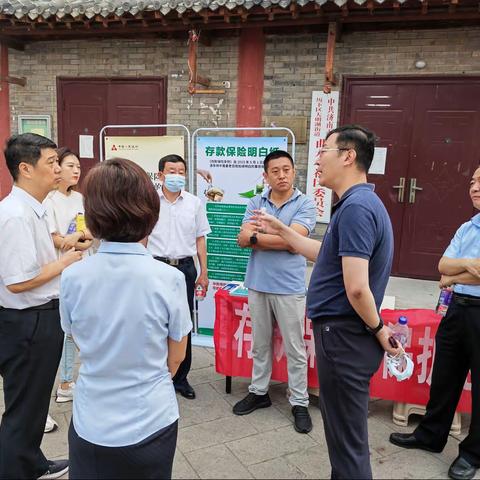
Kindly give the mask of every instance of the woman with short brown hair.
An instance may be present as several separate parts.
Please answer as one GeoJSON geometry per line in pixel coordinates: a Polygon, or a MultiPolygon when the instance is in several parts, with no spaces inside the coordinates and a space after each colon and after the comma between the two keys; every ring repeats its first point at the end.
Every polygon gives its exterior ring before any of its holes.
{"type": "Polygon", "coordinates": [[[69,432],[70,478],[170,478],[177,437],[178,406],[171,378],[185,355],[186,341],[191,325],[183,275],[174,268],[154,260],[145,247],[146,239],[158,219],[159,197],[146,173],[135,163],[122,159],[112,159],[99,164],[90,171],[84,182],[86,223],[93,235],[102,240],[97,254],[78,263],[79,268],[68,268],[61,279],[61,320],[65,332],[72,335],[80,351],[81,365],[74,400],[72,421],[69,432]]]}

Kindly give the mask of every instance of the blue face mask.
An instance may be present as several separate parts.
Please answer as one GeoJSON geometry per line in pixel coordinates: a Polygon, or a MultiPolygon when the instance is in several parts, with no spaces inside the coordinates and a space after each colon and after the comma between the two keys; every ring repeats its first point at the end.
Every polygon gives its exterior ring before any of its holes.
{"type": "Polygon", "coordinates": [[[180,191],[185,188],[186,182],[186,180],[185,176],[177,174],[166,174],[165,179],[163,184],[170,192],[175,193],[180,191]]]}

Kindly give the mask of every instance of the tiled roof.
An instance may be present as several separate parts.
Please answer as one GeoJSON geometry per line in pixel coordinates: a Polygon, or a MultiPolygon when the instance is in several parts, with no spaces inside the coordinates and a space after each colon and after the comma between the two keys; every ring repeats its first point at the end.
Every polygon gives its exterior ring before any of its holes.
{"type": "MultiPolygon", "coordinates": [[[[44,18],[55,17],[61,21],[66,15],[75,18],[83,17],[90,18],[99,15],[105,17],[114,14],[121,16],[127,12],[133,15],[147,11],[157,11],[165,15],[172,11],[180,13],[190,10],[197,12],[206,9],[214,11],[221,7],[232,9],[239,7],[243,7],[248,10],[257,5],[266,8],[278,5],[284,8],[293,3],[303,6],[309,3],[314,3],[322,5],[328,2],[343,6],[348,0],[208,0],[157,0],[153,1],[141,0],[54,0],[50,1],[44,0],[0,0],[0,13],[21,18],[27,16],[32,20],[40,16],[44,18]]],[[[368,0],[352,0],[360,6],[368,0]]],[[[385,0],[376,0],[380,5],[385,0]]],[[[398,0],[401,4],[407,0],[398,0]]]]}

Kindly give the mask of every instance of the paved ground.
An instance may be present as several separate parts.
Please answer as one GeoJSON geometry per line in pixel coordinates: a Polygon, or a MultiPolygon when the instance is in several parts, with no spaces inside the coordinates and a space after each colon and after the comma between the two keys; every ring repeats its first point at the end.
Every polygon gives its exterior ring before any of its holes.
{"type": "MultiPolygon", "coordinates": [[[[195,347],[193,354],[193,367],[189,378],[197,393],[197,399],[192,401],[178,397],[181,415],[178,443],[173,478],[330,478],[330,469],[321,416],[312,396],[310,410],[315,427],[309,435],[298,434],[293,429],[290,407],[285,395],[286,384],[274,384],[270,390],[273,406],[242,417],[232,415],[231,406],[246,394],[248,383],[247,379],[234,379],[232,383],[232,394],[226,394],[224,378],[215,373],[213,349],[195,347]]],[[[457,454],[458,443],[464,435],[469,422],[469,415],[463,415],[462,422],[463,432],[459,437],[451,436],[443,454],[403,450],[389,443],[388,436],[392,431],[409,431],[411,427],[402,429],[392,424],[392,402],[372,400],[370,406],[369,426],[372,467],[375,478],[447,478],[448,467],[457,454]]],[[[396,308],[406,307],[433,308],[438,296],[436,283],[401,279],[391,279],[387,294],[396,296],[396,308]]],[[[71,404],[56,404],[52,398],[51,413],[60,425],[60,430],[44,436],[42,447],[48,458],[65,458],[67,454],[67,429],[71,413],[71,404]]],[[[0,412],[3,407],[3,393],[0,400],[0,412]]]]}

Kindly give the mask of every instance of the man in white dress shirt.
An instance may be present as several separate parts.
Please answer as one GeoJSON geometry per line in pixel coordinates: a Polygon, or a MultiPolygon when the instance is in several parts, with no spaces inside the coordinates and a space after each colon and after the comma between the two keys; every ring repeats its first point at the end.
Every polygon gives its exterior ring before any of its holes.
{"type": "Polygon", "coordinates": [[[0,426],[0,478],[56,478],[68,471],[68,460],[47,461],[40,448],[48,410],[51,393],[62,350],[63,338],[58,309],[59,275],[70,264],[81,259],[82,253],[72,250],[58,260],[49,230],[42,202],[48,193],[57,186],[60,180],[60,169],[57,161],[56,146],[50,139],[29,133],[11,137],[7,142],[4,152],[7,166],[15,182],[11,192],[0,204],[0,374],[3,379],[5,407],[0,426]]]}
{"type": "MultiPolygon", "coordinates": [[[[159,219],[149,238],[147,247],[155,259],[162,261],[184,272],[189,306],[192,315],[195,289],[200,284],[206,293],[208,285],[206,243],[205,237],[211,230],[209,226],[205,211],[200,199],[184,190],[186,182],[186,164],[182,157],[175,155],[168,155],[159,160],[159,175],[163,185],[159,192],[160,200],[160,212],[159,219]],[[197,256],[200,271],[197,279],[197,271],[194,261],[193,256],[197,256]]],[[[186,356],[173,379],[175,390],[187,399],[195,399],[195,391],[188,382],[187,378],[191,365],[191,337],[189,333],[186,356]]]]}

